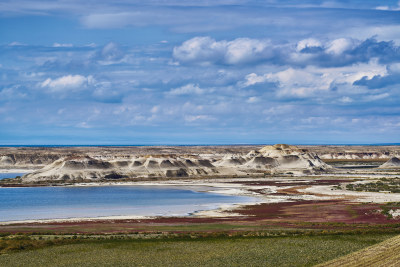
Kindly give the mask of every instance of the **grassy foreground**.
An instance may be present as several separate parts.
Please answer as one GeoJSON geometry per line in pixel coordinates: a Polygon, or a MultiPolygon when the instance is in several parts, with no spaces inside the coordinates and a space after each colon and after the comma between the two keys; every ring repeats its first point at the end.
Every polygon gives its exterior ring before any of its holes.
{"type": "Polygon", "coordinates": [[[328,261],[375,244],[393,236],[393,234],[367,234],[363,235],[336,235],[314,236],[280,237],[211,237],[193,239],[187,238],[158,239],[140,240],[136,239],[118,240],[82,240],[74,244],[58,245],[37,249],[0,255],[0,266],[310,266],[328,261]]]}

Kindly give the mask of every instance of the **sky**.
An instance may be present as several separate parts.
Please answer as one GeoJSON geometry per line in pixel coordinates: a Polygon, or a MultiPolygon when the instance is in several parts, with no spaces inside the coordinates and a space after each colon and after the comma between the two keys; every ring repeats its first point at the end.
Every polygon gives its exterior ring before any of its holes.
{"type": "Polygon", "coordinates": [[[259,144],[287,143],[294,144],[359,144],[400,143],[400,2],[376,0],[308,0],[304,1],[286,0],[185,0],[129,0],[106,1],[102,0],[1,0],[0,5],[0,145],[70,145],[259,144]]]}

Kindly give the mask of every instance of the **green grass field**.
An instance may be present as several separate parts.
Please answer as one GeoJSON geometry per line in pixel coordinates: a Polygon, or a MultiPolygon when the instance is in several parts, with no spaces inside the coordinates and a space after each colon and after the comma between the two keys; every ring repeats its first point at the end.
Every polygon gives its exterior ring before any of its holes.
{"type": "Polygon", "coordinates": [[[158,239],[140,240],[136,239],[120,240],[82,240],[75,244],[57,245],[36,249],[0,255],[0,266],[310,266],[328,261],[375,244],[394,236],[394,234],[366,234],[362,235],[336,235],[314,236],[280,237],[212,237],[191,239],[187,238],[158,239]]]}

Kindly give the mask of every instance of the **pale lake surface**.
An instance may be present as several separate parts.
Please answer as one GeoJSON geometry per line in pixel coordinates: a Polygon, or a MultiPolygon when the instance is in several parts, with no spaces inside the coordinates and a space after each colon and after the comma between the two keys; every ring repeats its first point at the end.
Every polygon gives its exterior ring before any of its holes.
{"type": "Polygon", "coordinates": [[[254,198],[248,197],[223,195],[173,188],[156,186],[85,186],[83,187],[36,187],[14,188],[0,188],[0,221],[32,220],[41,219],[57,219],[114,216],[122,215],[125,216],[161,216],[184,215],[191,213],[198,210],[207,210],[216,208],[223,204],[247,203],[254,202],[254,198]]]}

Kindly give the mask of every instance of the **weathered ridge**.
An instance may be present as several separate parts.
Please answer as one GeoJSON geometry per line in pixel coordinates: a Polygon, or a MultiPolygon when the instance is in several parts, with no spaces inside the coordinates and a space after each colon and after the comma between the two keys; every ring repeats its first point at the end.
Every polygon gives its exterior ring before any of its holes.
{"type": "Polygon", "coordinates": [[[23,182],[54,181],[97,180],[103,179],[144,178],[212,177],[269,173],[313,173],[326,171],[332,168],[323,162],[316,154],[294,146],[278,144],[273,146],[266,146],[258,150],[252,150],[246,154],[227,153],[223,155],[203,154],[194,154],[182,155],[176,154],[142,155],[106,157],[102,155],[67,156],[59,159],[50,164],[23,177],[23,182]]]}

